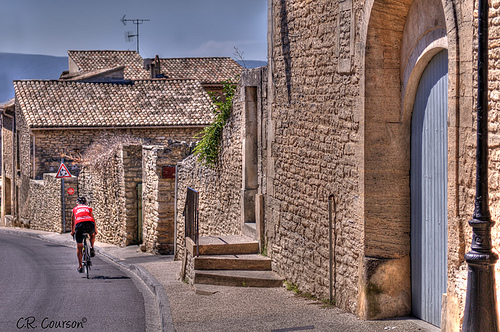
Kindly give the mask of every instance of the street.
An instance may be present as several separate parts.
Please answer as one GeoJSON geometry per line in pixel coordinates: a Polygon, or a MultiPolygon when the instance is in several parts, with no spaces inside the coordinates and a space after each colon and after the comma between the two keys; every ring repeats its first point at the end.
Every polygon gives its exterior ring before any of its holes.
{"type": "Polygon", "coordinates": [[[99,259],[98,254],[93,259],[93,267],[90,272],[90,279],[86,279],[84,275],[77,272],[76,249],[31,238],[0,233],[0,292],[2,296],[2,304],[0,312],[0,331],[45,330],[57,329],[61,330],[82,329],[86,331],[145,331],[145,313],[143,296],[129,276],[106,261],[99,259]]]}

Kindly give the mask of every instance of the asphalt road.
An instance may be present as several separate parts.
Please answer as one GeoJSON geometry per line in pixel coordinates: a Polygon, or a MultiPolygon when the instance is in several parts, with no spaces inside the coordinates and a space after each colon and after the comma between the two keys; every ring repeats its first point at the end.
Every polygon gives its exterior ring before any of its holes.
{"type": "Polygon", "coordinates": [[[31,238],[0,233],[0,331],[53,330],[112,331],[145,331],[145,319],[144,298],[132,280],[123,272],[97,256],[93,260],[93,268],[90,272],[90,279],[86,279],[84,275],[77,272],[76,249],[31,238]]]}

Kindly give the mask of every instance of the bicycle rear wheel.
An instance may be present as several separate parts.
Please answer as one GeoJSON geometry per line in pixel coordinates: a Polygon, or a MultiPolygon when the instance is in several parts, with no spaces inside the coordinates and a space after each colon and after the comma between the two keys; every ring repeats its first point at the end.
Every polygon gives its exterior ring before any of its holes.
{"type": "Polygon", "coordinates": [[[85,274],[87,279],[89,279],[89,269],[86,263],[83,264],[84,272],[85,274]]]}
{"type": "Polygon", "coordinates": [[[89,279],[89,272],[91,264],[90,257],[90,249],[88,245],[86,238],[84,241],[84,251],[83,260],[84,258],[83,264],[84,268],[84,272],[86,275],[87,279],[89,279]]]}

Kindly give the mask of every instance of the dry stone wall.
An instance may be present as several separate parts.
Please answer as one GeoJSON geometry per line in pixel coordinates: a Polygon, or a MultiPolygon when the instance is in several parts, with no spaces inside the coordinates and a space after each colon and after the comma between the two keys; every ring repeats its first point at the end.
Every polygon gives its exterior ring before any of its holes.
{"type": "MultiPolygon", "coordinates": [[[[42,179],[45,173],[56,172],[63,158],[66,166],[74,176],[79,176],[85,161],[83,157],[89,148],[97,146],[101,142],[117,141],[132,142],[136,144],[168,144],[173,140],[183,140],[190,142],[202,128],[198,126],[182,128],[173,127],[145,128],[62,130],[29,130],[21,113],[16,112],[16,131],[12,137],[12,146],[19,148],[6,152],[6,160],[9,164],[7,173],[12,175],[12,193],[18,195],[10,201],[14,204],[9,208],[15,215],[11,224],[29,226],[32,221],[29,208],[30,179],[42,179]]],[[[116,155],[110,157],[115,159],[109,168],[99,171],[88,166],[76,194],[83,193],[89,196],[91,202],[95,203],[95,217],[102,222],[99,239],[101,241],[122,245],[126,245],[140,241],[137,229],[137,188],[133,189],[142,181],[142,166],[140,147],[136,150],[130,149],[131,156],[116,155]]],[[[109,153],[101,149],[97,153],[109,153]]],[[[92,159],[100,156],[85,156],[92,159]]],[[[6,144],[11,144],[8,138],[6,144]]]]}
{"type": "Polygon", "coordinates": [[[4,160],[3,161],[4,167],[2,176],[6,176],[12,179],[14,173],[13,170],[13,156],[12,152],[13,146],[13,135],[14,121],[11,117],[3,116],[2,121],[2,146],[4,157],[3,155],[4,160]]]}
{"type": "Polygon", "coordinates": [[[142,146],[125,146],[122,148],[123,172],[123,185],[125,192],[126,241],[126,245],[142,242],[142,234],[139,234],[138,222],[142,216],[139,216],[139,212],[140,204],[139,200],[138,187],[143,181],[142,176],[142,146]]]}
{"type": "Polygon", "coordinates": [[[18,215],[14,216],[15,221],[19,226],[28,227],[30,222],[29,217],[29,207],[23,203],[29,201],[29,184],[32,172],[31,161],[32,142],[30,133],[23,117],[18,113],[20,108],[17,99],[16,102],[16,118],[15,129],[13,139],[14,148],[12,152],[13,156],[14,185],[15,187],[14,192],[19,196],[14,199],[13,211],[18,211],[18,215]]]}
{"type": "Polygon", "coordinates": [[[110,243],[123,246],[141,242],[138,226],[139,211],[137,186],[142,182],[142,145],[121,145],[105,168],[100,165],[90,165],[83,168],[78,180],[78,194],[87,198],[88,203],[93,209],[99,233],[98,237],[99,241],[110,243]]]}
{"type": "MultiPolygon", "coordinates": [[[[219,163],[215,169],[206,167],[197,161],[197,156],[191,155],[178,164],[177,206],[177,247],[176,258],[181,257],[184,253],[184,246],[185,222],[183,214],[188,187],[197,190],[199,194],[199,236],[210,235],[241,235],[241,216],[242,160],[242,115],[244,104],[245,86],[241,82],[247,74],[243,73],[235,95],[233,99],[233,109],[224,129],[219,163]]],[[[260,75],[261,69],[256,69],[259,73],[257,77],[266,79],[266,75],[260,75]]]]}
{"type": "MultiPolygon", "coordinates": [[[[64,191],[65,209],[65,221],[63,221],[62,213],[61,186],[61,179],[57,179],[54,174],[45,173],[42,180],[30,180],[29,201],[28,199],[29,212],[28,217],[30,221],[29,227],[34,229],[61,233],[71,231],[71,221],[72,209],[76,204],[76,196],[68,194],[67,190],[64,191]]],[[[65,188],[76,187],[77,183],[77,177],[65,178],[65,188]]]]}
{"type": "Polygon", "coordinates": [[[202,129],[196,126],[191,128],[157,128],[143,129],[137,128],[105,130],[39,130],[33,131],[34,135],[35,153],[35,178],[40,178],[44,173],[56,172],[60,164],[62,158],[66,159],[67,167],[73,175],[78,176],[80,171],[79,160],[89,146],[93,143],[107,138],[126,137],[135,138],[143,142],[143,144],[168,144],[168,140],[185,140],[190,141],[194,135],[202,129]]]}
{"type": "Polygon", "coordinates": [[[112,162],[108,163],[106,168],[102,168],[93,166],[84,167],[79,175],[78,182],[78,195],[86,197],[88,205],[92,207],[98,233],[97,241],[123,246],[127,244],[126,225],[125,190],[123,180],[124,175],[123,170],[123,161],[120,148],[118,153],[113,156],[112,162]]]}
{"type": "Polygon", "coordinates": [[[191,153],[191,145],[184,142],[171,141],[167,146],[143,146],[143,176],[142,197],[143,219],[143,241],[146,251],[155,253],[166,254],[174,254],[175,232],[175,186],[176,182],[175,177],[175,167],[177,163],[191,153]]]}
{"type": "Polygon", "coordinates": [[[12,117],[4,115],[2,118],[2,154],[3,152],[2,165],[3,168],[2,173],[2,215],[4,226],[12,226],[12,198],[14,174],[13,167],[14,160],[12,151],[13,147],[13,135],[14,121],[12,117]]]}

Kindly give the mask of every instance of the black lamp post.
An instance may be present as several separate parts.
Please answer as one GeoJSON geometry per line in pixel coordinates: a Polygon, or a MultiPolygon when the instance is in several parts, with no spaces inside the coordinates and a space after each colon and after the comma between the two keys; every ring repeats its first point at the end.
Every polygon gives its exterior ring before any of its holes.
{"type": "Polygon", "coordinates": [[[478,81],[477,114],[476,187],[475,207],[472,219],[469,223],[473,231],[471,250],[464,256],[468,266],[467,293],[462,331],[486,332],[493,331],[498,332],[498,315],[496,303],[496,296],[494,266],[499,257],[492,250],[491,229],[495,223],[491,218],[489,207],[488,184],[488,5],[488,0],[479,0],[478,9],[478,81]]]}

